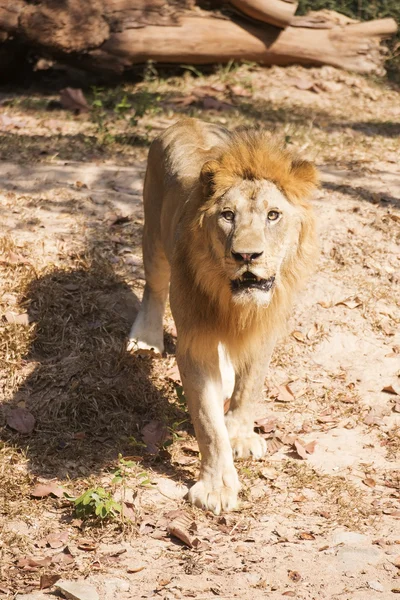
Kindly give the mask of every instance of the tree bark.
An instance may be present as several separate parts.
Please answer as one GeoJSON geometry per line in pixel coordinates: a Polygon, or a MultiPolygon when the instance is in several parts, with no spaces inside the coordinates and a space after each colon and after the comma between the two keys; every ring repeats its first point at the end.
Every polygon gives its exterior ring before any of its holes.
{"type": "Polygon", "coordinates": [[[205,11],[187,4],[196,0],[47,0],[37,0],[34,4],[27,0],[0,0],[0,55],[5,44],[11,42],[29,45],[38,57],[44,56],[89,70],[122,73],[136,65],[151,60],[163,63],[186,63],[199,64],[222,63],[232,60],[247,60],[266,65],[286,65],[296,63],[306,65],[331,65],[360,72],[381,72],[384,58],[380,45],[380,40],[396,32],[397,27],[393,18],[360,23],[332,11],[313,12],[305,17],[293,17],[297,2],[286,0],[231,0],[235,7],[258,21],[246,21],[245,16],[227,16],[216,11],[205,11]]]}

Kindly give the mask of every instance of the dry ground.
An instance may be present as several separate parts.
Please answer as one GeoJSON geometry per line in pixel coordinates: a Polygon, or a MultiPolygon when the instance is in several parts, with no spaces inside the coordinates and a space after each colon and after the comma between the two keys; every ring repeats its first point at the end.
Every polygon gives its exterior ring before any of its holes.
{"type": "Polygon", "coordinates": [[[2,91],[0,111],[0,463],[0,599],[27,593],[32,600],[55,597],[49,574],[94,585],[101,600],[137,598],[278,598],[359,600],[390,599],[400,592],[400,179],[398,172],[400,120],[399,92],[386,85],[332,69],[275,68],[263,70],[247,65],[227,68],[206,76],[188,71],[184,77],[164,79],[150,69],[143,82],[86,94],[96,108],[77,116],[59,107],[57,90],[2,91]],[[177,119],[182,112],[232,126],[252,124],[273,129],[318,164],[324,183],[314,199],[321,237],[321,258],[317,272],[299,299],[287,335],[276,350],[264,398],[257,406],[257,417],[270,417],[266,426],[271,454],[262,461],[237,464],[243,485],[241,510],[221,518],[188,507],[183,498],[200,465],[192,431],[175,373],[173,323],[166,317],[167,355],[155,361],[126,354],[125,341],[143,289],[140,242],[142,224],[141,193],[147,147],[154,135],[177,119]],[[124,516],[100,520],[77,518],[69,497],[33,497],[38,482],[57,484],[74,496],[99,486],[124,506],[124,516]],[[143,446],[143,426],[153,423],[156,438],[166,424],[169,437],[158,452],[149,454],[143,446]],[[186,544],[167,533],[168,525],[177,518],[190,537],[186,544]],[[300,458],[292,439],[316,443],[314,451],[300,458]],[[35,420],[22,435],[20,416],[35,420]]]}

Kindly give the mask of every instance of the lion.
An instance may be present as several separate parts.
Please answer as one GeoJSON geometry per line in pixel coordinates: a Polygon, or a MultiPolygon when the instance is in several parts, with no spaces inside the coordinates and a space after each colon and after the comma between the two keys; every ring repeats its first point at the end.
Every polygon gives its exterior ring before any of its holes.
{"type": "Polygon", "coordinates": [[[240,485],[233,458],[261,458],[266,452],[266,442],[254,429],[252,400],[261,393],[273,348],[288,318],[295,292],[313,269],[317,248],[314,215],[308,199],[317,184],[317,171],[311,163],[296,157],[267,132],[260,130],[243,130],[232,133],[222,127],[190,118],[184,118],[164,131],[151,144],[144,187],[144,207],[143,256],[146,282],[141,307],[130,332],[128,349],[162,355],[163,351],[163,316],[168,294],[177,332],[176,358],[201,455],[200,479],[189,489],[188,500],[195,505],[219,514],[237,508],[240,485]],[[224,400],[230,397],[230,410],[224,415],[224,400]]]}

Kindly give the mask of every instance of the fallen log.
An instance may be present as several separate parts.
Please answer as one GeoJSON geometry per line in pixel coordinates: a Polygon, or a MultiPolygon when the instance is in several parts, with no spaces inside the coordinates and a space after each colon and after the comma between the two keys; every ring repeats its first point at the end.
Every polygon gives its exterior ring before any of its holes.
{"type": "Polygon", "coordinates": [[[38,58],[42,56],[85,69],[106,72],[121,73],[149,60],[166,64],[173,63],[200,64],[223,63],[232,60],[245,60],[267,65],[286,65],[295,63],[305,65],[329,65],[365,73],[372,72],[381,73],[384,58],[379,42],[397,31],[395,20],[389,18],[365,22],[358,22],[332,11],[313,12],[304,17],[293,17],[297,2],[286,0],[231,0],[235,7],[258,21],[248,21],[246,17],[190,7],[186,4],[188,0],[108,0],[104,4],[102,0],[36,0],[35,4],[27,0],[0,0],[0,48],[11,39],[31,48],[38,58]],[[268,23],[273,22],[286,28],[282,29],[268,23]]]}

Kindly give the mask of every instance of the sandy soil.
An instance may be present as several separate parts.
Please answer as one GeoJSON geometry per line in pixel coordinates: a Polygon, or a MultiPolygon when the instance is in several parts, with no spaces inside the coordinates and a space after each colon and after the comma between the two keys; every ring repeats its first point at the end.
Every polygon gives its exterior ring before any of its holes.
{"type": "MultiPolygon", "coordinates": [[[[142,223],[141,192],[145,166],[145,148],[131,143],[127,153],[118,151],[120,142],[83,149],[75,138],[94,127],[85,115],[74,118],[61,110],[51,117],[19,101],[0,107],[3,131],[0,173],[1,358],[0,371],[0,597],[42,599],[57,592],[40,577],[47,574],[92,585],[101,600],[137,598],[297,598],[302,600],[395,598],[400,592],[400,181],[398,170],[398,93],[386,86],[333,70],[279,69],[258,72],[244,67],[225,79],[219,74],[201,82],[209,87],[222,80],[224,85],[253,86],[254,111],[269,94],[268,120],[294,144],[317,160],[323,183],[314,200],[321,240],[321,256],[317,272],[299,298],[286,337],[277,347],[263,398],[256,406],[256,418],[270,417],[268,431],[271,454],[262,461],[237,464],[243,486],[241,509],[221,518],[189,507],[183,498],[198,469],[198,455],[174,368],[173,322],[166,315],[167,355],[156,361],[126,355],[123,347],[143,289],[140,242],[142,223]],[[99,521],[76,519],[71,501],[46,494],[42,499],[31,496],[38,482],[60,484],[75,497],[89,488],[102,487],[125,506],[126,517],[99,521]],[[142,448],[143,425],[168,426],[169,442],[152,455],[142,448]],[[338,113],[335,89],[315,91],[295,88],[294,80],[334,81],[349,104],[338,113]],[[10,418],[16,407],[35,417],[34,428],[24,435],[10,418]],[[113,482],[115,469],[122,467],[118,452],[129,461],[120,483],[113,482]],[[175,523],[188,536],[186,543],[167,531],[175,523]],[[43,565],[24,560],[49,558],[43,565]],[[300,457],[293,440],[301,440],[300,457]]],[[[233,125],[260,120],[260,114],[247,114],[249,97],[229,112],[199,108],[196,115],[233,125]]],[[[171,100],[161,115],[145,114],[138,126],[154,135],[179,115],[171,100]]],[[[191,90],[187,81],[165,84],[187,97],[191,90]]],[[[82,589],[76,597],[91,600],[91,591],[82,589]]]]}

